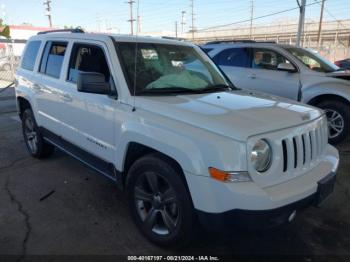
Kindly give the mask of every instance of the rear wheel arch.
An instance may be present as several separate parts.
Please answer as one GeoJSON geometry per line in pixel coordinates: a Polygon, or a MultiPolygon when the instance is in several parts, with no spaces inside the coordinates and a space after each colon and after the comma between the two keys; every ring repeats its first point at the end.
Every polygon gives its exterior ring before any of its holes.
{"type": "Polygon", "coordinates": [[[29,101],[26,99],[22,97],[18,97],[17,99],[18,111],[20,118],[22,118],[23,114],[26,109],[32,109],[32,107],[29,101]]]}

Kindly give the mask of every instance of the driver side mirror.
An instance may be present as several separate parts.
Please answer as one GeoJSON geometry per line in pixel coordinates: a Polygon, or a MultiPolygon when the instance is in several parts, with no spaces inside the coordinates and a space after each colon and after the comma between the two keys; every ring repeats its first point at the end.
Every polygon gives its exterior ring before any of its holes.
{"type": "Polygon", "coordinates": [[[101,94],[110,94],[111,91],[109,83],[105,81],[105,77],[103,74],[95,72],[79,72],[77,78],[77,90],[80,92],[90,93],[101,94]]]}
{"type": "Polygon", "coordinates": [[[279,65],[278,63],[277,69],[281,71],[285,71],[293,73],[298,71],[296,69],[291,63],[280,63],[279,65]]]}

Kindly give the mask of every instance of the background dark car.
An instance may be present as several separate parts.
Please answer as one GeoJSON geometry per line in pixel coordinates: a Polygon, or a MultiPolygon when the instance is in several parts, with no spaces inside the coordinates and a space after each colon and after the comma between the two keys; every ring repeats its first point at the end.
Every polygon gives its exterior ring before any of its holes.
{"type": "Polygon", "coordinates": [[[337,61],[334,62],[334,64],[341,68],[348,69],[350,70],[350,58],[346,59],[337,61]]]}

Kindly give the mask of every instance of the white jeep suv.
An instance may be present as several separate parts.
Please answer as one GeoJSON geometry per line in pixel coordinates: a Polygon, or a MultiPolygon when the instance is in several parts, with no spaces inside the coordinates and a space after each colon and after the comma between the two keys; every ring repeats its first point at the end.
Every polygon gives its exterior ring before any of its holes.
{"type": "Polygon", "coordinates": [[[329,136],[330,143],[337,143],[342,141],[350,134],[350,71],[346,72],[311,50],[294,46],[273,43],[236,40],[238,41],[220,41],[208,43],[202,47],[230,79],[235,86],[242,89],[263,92],[299,101],[324,109],[328,118],[329,136]]]}
{"type": "Polygon", "coordinates": [[[187,243],[197,221],[211,229],[224,228],[250,221],[253,225],[270,226],[291,221],[300,208],[321,203],[333,190],[338,161],[338,151],[327,143],[327,125],[325,115],[318,109],[286,100],[274,99],[266,95],[256,95],[235,89],[200,48],[188,43],[157,38],[94,34],[89,34],[73,29],[70,33],[54,32],[42,33],[29,39],[16,78],[16,95],[26,146],[32,157],[43,158],[49,156],[56,147],[66,152],[115,182],[127,195],[132,216],[136,224],[147,238],[160,245],[171,245],[187,243]]]}

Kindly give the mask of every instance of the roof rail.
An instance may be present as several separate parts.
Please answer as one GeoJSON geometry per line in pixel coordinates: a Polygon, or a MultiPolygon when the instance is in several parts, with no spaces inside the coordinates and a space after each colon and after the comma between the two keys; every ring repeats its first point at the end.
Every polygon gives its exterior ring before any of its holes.
{"type": "Polygon", "coordinates": [[[162,39],[173,40],[182,41],[186,41],[186,38],[175,37],[167,36],[161,36],[162,39]]]}
{"type": "Polygon", "coordinates": [[[277,43],[274,41],[263,41],[247,40],[243,39],[241,40],[225,40],[211,41],[206,43],[206,45],[214,44],[229,43],[277,43]]]}
{"type": "Polygon", "coordinates": [[[80,28],[77,28],[73,29],[62,29],[52,30],[39,32],[37,33],[38,35],[52,33],[61,33],[65,32],[76,33],[86,33],[80,28]]]}

